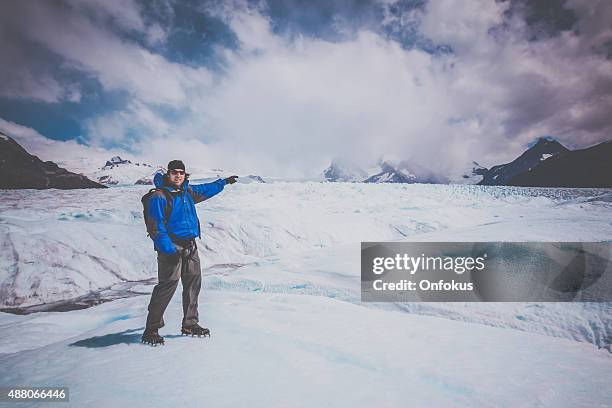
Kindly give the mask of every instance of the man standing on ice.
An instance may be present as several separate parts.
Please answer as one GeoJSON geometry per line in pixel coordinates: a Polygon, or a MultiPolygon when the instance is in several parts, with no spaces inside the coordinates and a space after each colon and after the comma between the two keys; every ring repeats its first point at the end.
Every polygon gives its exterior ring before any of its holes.
{"type": "Polygon", "coordinates": [[[233,176],[206,184],[190,185],[183,161],[173,160],[168,165],[167,174],[157,173],[154,178],[155,188],[143,197],[144,213],[147,230],[154,243],[154,247],[157,252],[158,272],[158,284],[154,287],[149,305],[145,331],[142,336],[142,342],[154,345],[164,343],[164,339],[158,333],[159,328],[164,326],[163,314],[177,288],[180,278],[183,288],[182,296],[183,316],[181,333],[187,335],[210,336],[209,329],[198,326],[198,297],[201,285],[201,269],[195,238],[200,236],[200,225],[194,205],[210,198],[222,191],[225,185],[235,183],[237,176],[233,176]]]}

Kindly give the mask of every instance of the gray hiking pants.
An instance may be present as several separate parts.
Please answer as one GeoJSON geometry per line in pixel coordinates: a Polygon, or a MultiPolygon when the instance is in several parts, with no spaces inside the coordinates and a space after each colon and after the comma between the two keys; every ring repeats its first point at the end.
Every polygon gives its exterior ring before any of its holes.
{"type": "Polygon", "coordinates": [[[159,329],[164,326],[163,314],[174,294],[180,278],[183,288],[182,296],[183,314],[182,326],[189,326],[198,322],[198,297],[201,286],[201,272],[199,255],[194,241],[193,246],[176,244],[179,255],[167,255],[158,252],[158,283],[154,288],[148,308],[148,313],[146,325],[147,330],[159,329]]]}

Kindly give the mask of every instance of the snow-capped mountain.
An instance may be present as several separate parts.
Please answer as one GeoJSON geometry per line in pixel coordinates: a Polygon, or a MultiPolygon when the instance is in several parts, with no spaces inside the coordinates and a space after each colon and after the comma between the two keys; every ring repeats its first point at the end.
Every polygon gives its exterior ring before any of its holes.
{"type": "Polygon", "coordinates": [[[483,179],[477,184],[484,185],[508,185],[511,179],[522,173],[530,171],[544,161],[549,160],[553,157],[570,151],[558,142],[550,138],[539,138],[537,142],[512,162],[500,165],[493,166],[483,175],[483,179]]]}
{"type": "Polygon", "coordinates": [[[101,169],[105,170],[112,169],[121,165],[126,165],[130,164],[139,167],[139,166],[152,168],[155,167],[151,165],[143,162],[141,163],[137,162],[133,163],[132,161],[128,160],[121,159],[121,157],[119,156],[115,156],[106,162],[106,164],[101,169]]]}
{"type": "Polygon", "coordinates": [[[605,142],[587,149],[571,151],[555,140],[549,137],[543,137],[536,140],[530,147],[512,162],[487,168],[473,161],[459,172],[460,176],[447,178],[413,162],[406,160],[397,161],[380,159],[375,170],[343,165],[334,160],[324,172],[325,178],[329,181],[343,181],[375,183],[470,184],[557,187],[612,187],[612,166],[608,163],[612,163],[611,142],[605,142]]]}
{"type": "Polygon", "coordinates": [[[542,157],[542,163],[527,171],[517,175],[508,181],[508,185],[536,187],[598,187],[607,188],[612,187],[612,140],[584,149],[569,151],[550,157],[542,157]]]}
{"type": "Polygon", "coordinates": [[[380,165],[381,171],[367,178],[362,182],[369,183],[415,183],[417,179],[416,175],[409,173],[406,174],[391,164],[387,162],[381,162],[380,165]]]}
{"type": "Polygon", "coordinates": [[[23,147],[10,137],[4,134],[0,133],[0,188],[5,189],[45,189],[49,188],[68,189],[93,188],[104,188],[105,186],[95,182],[82,175],[73,173],[59,166],[55,163],[51,161],[44,162],[37,157],[28,153],[23,147]]]}
{"type": "Polygon", "coordinates": [[[92,173],[92,177],[100,183],[107,185],[121,185],[144,184],[152,184],[152,178],[157,171],[163,168],[160,166],[155,167],[146,163],[134,163],[130,160],[123,159],[119,156],[115,156],[106,161],[105,165],[92,173]]]}
{"type": "Polygon", "coordinates": [[[333,182],[342,181],[373,183],[410,183],[441,184],[449,182],[446,178],[437,175],[428,169],[415,163],[405,160],[400,161],[397,164],[393,161],[381,158],[375,166],[366,169],[355,166],[349,166],[334,160],[324,173],[326,179],[333,182]]]}

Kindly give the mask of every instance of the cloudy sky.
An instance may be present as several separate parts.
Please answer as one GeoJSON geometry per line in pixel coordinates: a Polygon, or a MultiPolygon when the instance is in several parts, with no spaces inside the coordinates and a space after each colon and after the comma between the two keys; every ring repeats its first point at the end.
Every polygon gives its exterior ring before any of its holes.
{"type": "Polygon", "coordinates": [[[371,163],[382,157],[409,160],[446,175],[459,171],[474,159],[488,166],[514,159],[538,136],[553,136],[570,148],[585,147],[612,137],[612,2],[593,0],[488,1],[480,0],[277,1],[93,0],[31,1],[5,0],[0,2],[0,127],[42,158],[59,160],[57,155],[101,157],[118,154],[159,164],[178,157],[202,167],[219,167],[263,175],[313,176],[322,171],[334,157],[348,162],[371,163]]]}

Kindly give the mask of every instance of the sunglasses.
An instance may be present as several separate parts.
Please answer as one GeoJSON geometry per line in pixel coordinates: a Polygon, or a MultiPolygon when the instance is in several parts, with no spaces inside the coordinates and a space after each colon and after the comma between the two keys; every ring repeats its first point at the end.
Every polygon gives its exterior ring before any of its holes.
{"type": "Polygon", "coordinates": [[[185,173],[185,171],[179,170],[170,170],[170,174],[175,175],[184,175],[185,173]]]}

